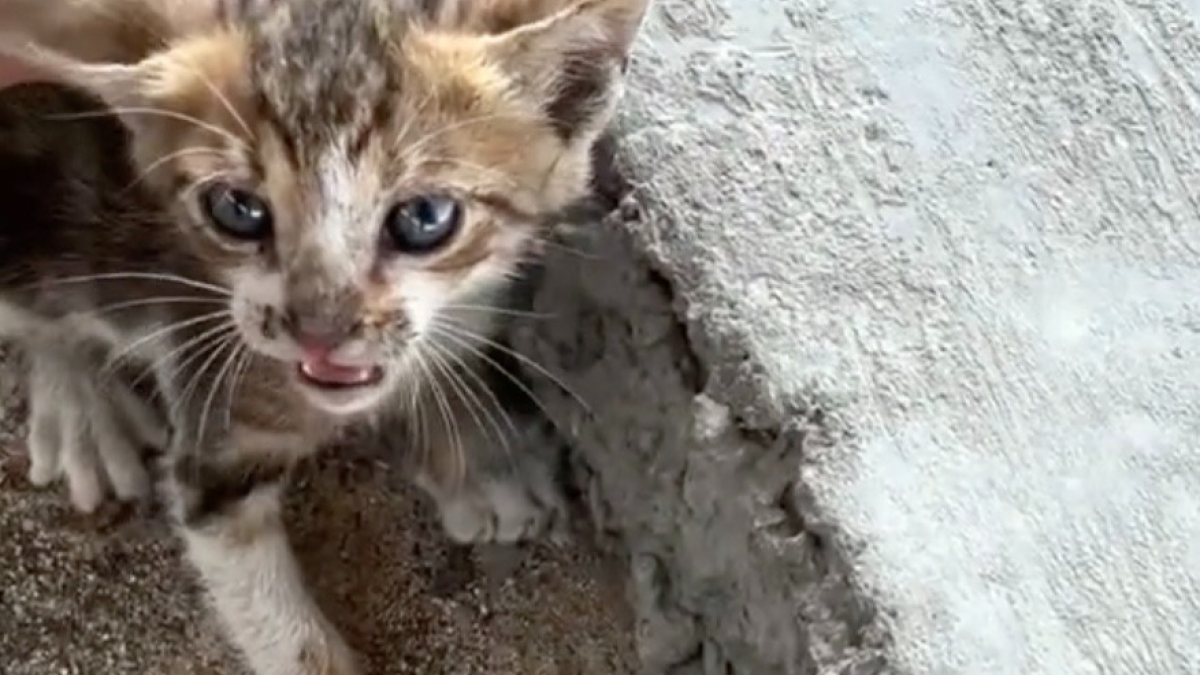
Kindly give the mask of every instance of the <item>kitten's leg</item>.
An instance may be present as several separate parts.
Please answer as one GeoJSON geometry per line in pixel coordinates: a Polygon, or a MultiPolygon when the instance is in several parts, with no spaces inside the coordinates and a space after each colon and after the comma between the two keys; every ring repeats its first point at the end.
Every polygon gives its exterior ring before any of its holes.
{"type": "Polygon", "coordinates": [[[176,384],[220,369],[201,367],[190,375],[160,374],[160,386],[175,413],[175,428],[183,431],[171,439],[166,495],[189,558],[221,623],[256,675],[356,675],[355,656],[310,595],[285,531],[281,502],[291,464],[315,450],[311,430],[299,431],[304,415],[286,396],[280,382],[254,368],[236,379],[236,392],[228,391],[229,379],[214,374],[197,387],[207,396],[181,396],[176,384]],[[220,401],[221,414],[212,413],[211,401],[220,401]]]}
{"type": "Polygon", "coordinates": [[[61,451],[62,441],[59,411],[73,404],[57,391],[63,387],[58,376],[61,370],[51,363],[46,363],[46,354],[29,353],[28,357],[29,365],[28,391],[29,411],[27,444],[30,458],[29,479],[35,486],[46,487],[59,475],[61,468],[61,451]]]}
{"type": "Polygon", "coordinates": [[[254,483],[262,467],[199,469],[180,466],[176,472],[197,471],[193,476],[180,475],[180,491],[188,495],[180,529],[187,548],[188,558],[200,575],[213,606],[231,641],[239,648],[256,675],[353,675],[357,672],[352,652],[309,595],[300,569],[289,544],[281,514],[282,479],[264,478],[254,483]]]}
{"type": "Polygon", "coordinates": [[[560,445],[540,417],[507,411],[505,419],[512,423],[492,422],[480,413],[463,408],[455,410],[452,418],[426,412],[419,425],[425,429],[419,438],[427,444],[414,473],[414,482],[435,500],[443,527],[449,537],[460,543],[513,543],[548,535],[555,539],[566,537],[568,512],[557,474],[560,445]]]}
{"type": "Polygon", "coordinates": [[[141,457],[142,446],[165,443],[165,427],[146,403],[120,379],[103,377],[99,358],[83,346],[56,348],[40,345],[29,351],[30,369],[29,385],[30,417],[28,442],[31,462],[29,478],[36,485],[45,486],[61,475],[65,478],[72,502],[79,511],[90,513],[101,504],[109,486],[120,501],[140,501],[149,497],[151,489],[150,477],[141,457]]]}

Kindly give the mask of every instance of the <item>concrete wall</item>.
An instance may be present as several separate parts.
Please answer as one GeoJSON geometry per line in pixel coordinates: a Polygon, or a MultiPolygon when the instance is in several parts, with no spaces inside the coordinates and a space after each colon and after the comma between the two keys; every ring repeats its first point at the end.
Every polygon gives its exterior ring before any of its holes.
{"type": "Polygon", "coordinates": [[[1200,3],[1171,0],[659,0],[643,36],[620,129],[620,165],[641,211],[596,228],[584,253],[556,259],[538,304],[561,315],[525,342],[592,405],[589,417],[547,385],[542,390],[594,473],[597,509],[628,544],[643,623],[641,651],[654,672],[750,675],[879,672],[1045,675],[1200,673],[1200,114],[1200,3]]]}

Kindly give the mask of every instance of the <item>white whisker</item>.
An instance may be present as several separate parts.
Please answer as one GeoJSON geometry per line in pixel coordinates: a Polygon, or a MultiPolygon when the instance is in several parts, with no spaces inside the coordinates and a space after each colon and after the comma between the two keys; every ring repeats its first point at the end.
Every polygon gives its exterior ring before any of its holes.
{"type": "Polygon", "coordinates": [[[392,149],[393,153],[399,150],[400,146],[406,139],[415,121],[421,118],[427,106],[434,97],[437,91],[437,87],[431,87],[422,102],[418,107],[414,114],[410,115],[403,126],[394,138],[392,149]]]}
{"type": "Polygon", "coordinates": [[[441,308],[449,312],[460,311],[471,311],[497,315],[536,319],[553,319],[556,315],[504,308],[479,305],[448,304],[441,308]]]}
{"type": "Polygon", "coordinates": [[[433,328],[434,333],[443,339],[449,340],[479,359],[490,365],[522,391],[539,409],[544,416],[548,418],[552,417],[550,411],[537,395],[518,377],[505,368],[494,359],[487,355],[483,350],[468,343],[461,338],[450,333],[433,328]]]}
{"type": "Polygon", "coordinates": [[[173,304],[223,304],[228,301],[223,298],[204,298],[192,296],[168,296],[130,301],[110,304],[84,312],[73,313],[69,315],[73,317],[84,316],[94,316],[137,307],[173,304]]]}
{"type": "Polygon", "coordinates": [[[510,432],[515,436],[519,433],[516,425],[493,389],[477,370],[476,364],[467,363],[460,355],[431,339],[428,343],[432,349],[439,351],[454,363],[461,365],[463,372],[470,376],[479,389],[486,393],[493,409],[497,411],[504,420],[510,432]]]}
{"type": "MultiPolygon", "coordinates": [[[[477,414],[476,409],[485,416],[506,454],[511,455],[509,439],[492,412],[454,369],[454,360],[462,362],[434,341],[429,341],[430,353],[458,394],[461,400],[468,405],[468,410],[481,432],[485,430],[484,419],[477,414]]],[[[465,371],[472,374],[493,399],[503,414],[503,409],[496,400],[494,394],[471,368],[467,367],[465,371]]]]}
{"type": "MultiPolygon", "coordinates": [[[[452,322],[435,321],[432,327],[442,332],[444,336],[454,338],[460,345],[471,346],[466,340],[471,340],[502,352],[515,358],[536,371],[556,385],[575,400],[589,414],[593,414],[590,406],[577,394],[559,378],[539,364],[520,353],[489,338],[474,333],[461,325],[457,325],[452,322]]],[[[486,356],[481,349],[475,348],[475,352],[478,356],[486,358],[499,368],[495,361],[486,356]]]]}
{"type": "MultiPolygon", "coordinates": [[[[430,385],[430,390],[434,397],[447,436],[446,441],[450,443],[452,447],[456,470],[461,472],[463,465],[463,447],[461,437],[450,406],[436,378],[427,366],[423,353],[418,348],[416,352],[418,367],[422,371],[422,375],[430,385]]],[[[425,452],[438,452],[442,448],[426,447],[425,452]]]]}
{"type": "Polygon", "coordinates": [[[180,198],[184,200],[189,200],[194,199],[194,192],[208,184],[212,181],[223,177],[229,175],[229,172],[225,170],[217,170],[203,175],[196,178],[185,187],[180,193],[180,198]]]}
{"type": "Polygon", "coordinates": [[[142,346],[152,341],[191,326],[226,317],[229,313],[227,309],[172,323],[151,332],[124,346],[109,358],[110,364],[116,364],[142,346]]]}
{"type": "Polygon", "coordinates": [[[238,364],[232,377],[227,399],[225,419],[226,426],[232,424],[233,410],[237,402],[237,394],[247,373],[254,362],[254,355],[249,349],[243,349],[238,364]]]}
{"type": "Polygon", "coordinates": [[[510,175],[495,167],[491,167],[461,159],[445,156],[436,156],[424,160],[423,165],[427,166],[445,164],[475,171],[490,179],[495,181],[505,188],[516,191],[522,191],[524,187],[510,175]]]}
{"type": "Polygon", "coordinates": [[[474,117],[446,124],[431,132],[427,133],[406,149],[399,159],[401,164],[411,163],[412,159],[434,141],[447,133],[474,125],[505,118],[515,118],[511,114],[497,113],[474,117]]]}
{"type": "Polygon", "coordinates": [[[183,157],[199,154],[204,154],[223,155],[223,151],[215,148],[198,146],[181,149],[175,152],[169,153],[151,163],[144,169],[139,174],[123,191],[128,191],[144,180],[154,171],[164,164],[183,157]]]}
{"type": "Polygon", "coordinates": [[[58,278],[42,282],[37,282],[33,285],[48,284],[52,285],[86,283],[109,280],[116,281],[143,280],[176,283],[201,290],[206,290],[224,297],[232,297],[231,291],[222,287],[181,276],[172,274],[149,272],[114,272],[110,273],[100,273],[58,278]]]}
{"type": "MultiPolygon", "coordinates": [[[[232,333],[238,329],[231,323],[223,323],[194,336],[155,360],[139,373],[138,377],[133,381],[136,386],[146,375],[150,374],[173,359],[184,354],[194,346],[207,340],[222,337],[225,332],[232,333]]],[[[114,362],[110,358],[110,363],[114,362]]]]}
{"type": "Polygon", "coordinates": [[[246,141],[215,125],[185,114],[170,110],[142,107],[128,107],[96,112],[74,113],[58,113],[47,115],[45,119],[68,121],[82,119],[128,115],[145,115],[162,117],[188,123],[222,137],[243,149],[248,148],[246,141]]]}
{"type": "Polygon", "coordinates": [[[243,141],[244,142],[254,138],[255,134],[247,122],[237,111],[230,101],[220,89],[203,73],[202,69],[197,67],[193,63],[184,62],[183,64],[198,78],[222,105],[244,132],[246,137],[243,141]]]}
{"type": "MultiPolygon", "coordinates": [[[[207,346],[202,353],[208,355],[202,364],[193,373],[189,379],[187,385],[171,410],[171,419],[176,419],[189,404],[192,396],[199,388],[208,370],[231,342],[236,339],[236,334],[231,333],[207,346]]],[[[190,424],[194,422],[198,424],[203,421],[198,418],[193,419],[189,414],[186,420],[190,424]]],[[[180,429],[180,433],[192,433],[198,431],[190,428],[180,429]]],[[[201,440],[197,437],[196,442],[200,444],[201,440]]],[[[180,370],[184,367],[181,363],[180,370]]],[[[199,359],[188,359],[191,361],[199,359]]]]}
{"type": "Polygon", "coordinates": [[[210,389],[200,413],[199,424],[196,438],[198,443],[205,443],[204,435],[207,430],[209,417],[212,410],[212,405],[224,380],[229,373],[235,361],[240,355],[243,348],[239,340],[234,339],[226,342],[229,347],[228,354],[210,384],[210,389]]]}
{"type": "Polygon", "coordinates": [[[606,259],[602,256],[569,246],[560,242],[556,242],[544,237],[538,237],[537,241],[539,245],[573,255],[586,260],[595,261],[602,261],[606,259]]]}

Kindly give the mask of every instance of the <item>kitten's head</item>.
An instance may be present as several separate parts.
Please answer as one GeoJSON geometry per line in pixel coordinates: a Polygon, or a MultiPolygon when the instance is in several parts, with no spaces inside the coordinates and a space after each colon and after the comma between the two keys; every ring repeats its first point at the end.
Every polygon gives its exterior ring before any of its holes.
{"type": "Polygon", "coordinates": [[[589,150],[610,120],[625,59],[648,0],[200,0],[243,9],[167,42],[164,48],[136,64],[86,64],[38,49],[22,52],[43,70],[94,93],[113,107],[133,132],[133,157],[151,185],[167,194],[181,230],[176,234],[232,293],[231,311],[247,345],[294,368],[296,382],[320,408],[345,415],[372,409],[401,383],[442,369],[453,355],[480,349],[486,339],[494,304],[524,260],[534,253],[547,219],[585,195],[589,180],[589,150]]]}

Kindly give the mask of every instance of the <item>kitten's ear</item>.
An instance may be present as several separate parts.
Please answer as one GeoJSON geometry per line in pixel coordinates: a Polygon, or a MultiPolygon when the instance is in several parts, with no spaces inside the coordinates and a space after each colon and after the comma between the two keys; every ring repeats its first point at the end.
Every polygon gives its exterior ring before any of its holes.
{"type": "Polygon", "coordinates": [[[18,38],[0,33],[0,62],[8,72],[14,73],[11,84],[36,81],[64,85],[89,93],[111,107],[118,108],[134,106],[143,103],[146,80],[146,65],[87,63],[35,44],[22,41],[18,38]]]}
{"type": "Polygon", "coordinates": [[[91,93],[113,106],[137,97],[138,79],[144,79],[146,68],[125,65],[139,63],[183,40],[217,31],[241,21],[269,4],[273,0],[0,0],[0,87],[31,81],[44,81],[75,86],[91,93]]]}
{"type": "Polygon", "coordinates": [[[68,56],[85,61],[131,63],[139,60],[177,40],[205,32],[241,19],[244,14],[271,0],[0,0],[0,33],[18,34],[28,40],[68,56]]]}
{"type": "Polygon", "coordinates": [[[563,139],[592,138],[608,124],[619,89],[622,73],[650,0],[457,0],[459,19],[476,28],[489,27],[496,31],[488,48],[501,65],[528,94],[540,99],[542,108],[563,139]]]}
{"type": "Polygon", "coordinates": [[[39,79],[40,74],[28,66],[24,61],[11,58],[0,53],[0,89],[11,86],[39,79]]]}

